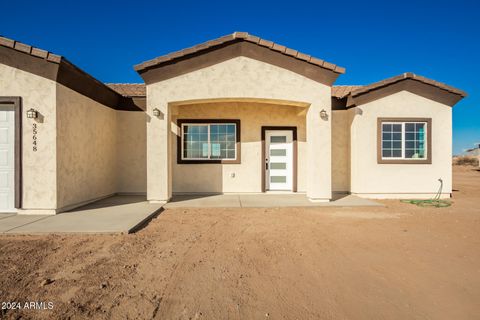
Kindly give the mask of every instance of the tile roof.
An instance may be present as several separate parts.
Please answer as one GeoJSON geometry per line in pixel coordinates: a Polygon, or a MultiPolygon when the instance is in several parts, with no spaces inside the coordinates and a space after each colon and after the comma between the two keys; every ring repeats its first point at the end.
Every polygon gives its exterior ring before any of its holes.
{"type": "Polygon", "coordinates": [[[358,89],[364,87],[360,85],[339,85],[337,86],[333,86],[332,89],[332,97],[334,97],[340,99],[347,97],[351,92],[358,89]]]}
{"type": "Polygon", "coordinates": [[[213,47],[237,40],[245,41],[253,43],[281,53],[293,57],[335,72],[341,74],[345,73],[345,68],[336,65],[297,51],[267,40],[262,39],[256,36],[249,34],[246,32],[235,32],[232,34],[228,35],[185,49],[168,54],[139,64],[134,67],[136,71],[141,71],[158,65],[170,61],[195,53],[209,49],[213,47]]]}
{"type": "Polygon", "coordinates": [[[54,54],[48,51],[25,44],[5,37],[0,36],[0,46],[4,46],[29,55],[47,60],[47,61],[59,64],[62,60],[62,56],[54,54]]]}
{"type": "Polygon", "coordinates": [[[461,95],[459,96],[464,97],[468,94],[461,90],[455,88],[444,83],[443,83],[409,72],[400,75],[389,78],[366,86],[361,87],[352,91],[351,94],[354,97],[368,92],[377,89],[387,86],[392,84],[406,79],[410,79],[434,86],[447,91],[454,94],[461,95]]]}
{"type": "MultiPolygon", "coordinates": [[[[116,83],[107,83],[106,85],[120,94],[124,96],[131,97],[142,97],[146,96],[146,88],[145,84],[116,83]]],[[[332,96],[341,99],[347,96],[353,91],[359,88],[364,87],[359,85],[341,85],[337,86],[332,86],[332,96]]]]}
{"type": "Polygon", "coordinates": [[[136,84],[130,83],[107,83],[106,85],[118,93],[123,96],[132,97],[145,97],[146,95],[146,88],[145,84],[137,83],[136,84]]]}

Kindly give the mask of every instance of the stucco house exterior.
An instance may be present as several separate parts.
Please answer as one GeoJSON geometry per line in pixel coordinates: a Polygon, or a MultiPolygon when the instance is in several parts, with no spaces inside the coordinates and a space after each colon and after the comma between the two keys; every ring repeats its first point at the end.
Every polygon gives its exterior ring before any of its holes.
{"type": "Polygon", "coordinates": [[[429,198],[438,192],[440,178],[443,182],[442,197],[449,197],[452,190],[452,107],[466,95],[462,90],[411,73],[407,73],[365,86],[334,86],[336,79],[345,72],[344,68],[243,32],[238,32],[136,65],[135,69],[144,80],[144,84],[103,84],[61,56],[0,36],[0,212],[55,214],[116,193],[145,194],[150,202],[167,202],[174,194],[293,192],[304,193],[312,201],[330,201],[334,193],[347,193],[370,198],[429,198]]]}

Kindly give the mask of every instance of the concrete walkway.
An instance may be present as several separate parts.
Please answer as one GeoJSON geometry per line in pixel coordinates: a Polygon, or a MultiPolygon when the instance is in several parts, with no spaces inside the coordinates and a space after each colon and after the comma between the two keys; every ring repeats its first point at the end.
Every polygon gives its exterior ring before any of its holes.
{"type": "Polygon", "coordinates": [[[345,194],[339,195],[335,195],[333,201],[329,202],[313,202],[309,201],[305,194],[290,193],[284,194],[232,194],[210,195],[180,195],[174,196],[170,202],[164,205],[164,208],[212,207],[242,207],[246,208],[251,207],[314,207],[334,206],[341,207],[364,206],[384,206],[381,204],[371,200],[345,194]]]}
{"type": "Polygon", "coordinates": [[[113,196],[58,215],[30,215],[0,214],[0,233],[13,234],[68,233],[129,233],[133,232],[143,225],[156,214],[160,211],[162,206],[159,204],[149,204],[146,200],[144,196],[113,196]]]}

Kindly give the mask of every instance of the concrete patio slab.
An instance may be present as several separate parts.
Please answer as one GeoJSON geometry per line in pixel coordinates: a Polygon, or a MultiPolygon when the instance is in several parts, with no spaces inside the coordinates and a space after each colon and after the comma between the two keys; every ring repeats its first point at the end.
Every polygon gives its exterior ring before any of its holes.
{"type": "Polygon", "coordinates": [[[46,216],[41,217],[37,216],[29,216],[15,215],[0,221],[0,226],[5,225],[0,232],[11,234],[66,233],[129,233],[133,232],[161,210],[161,205],[148,203],[144,196],[113,196],[58,215],[46,216]],[[33,219],[28,223],[19,224],[15,222],[28,221],[28,219],[33,219]],[[5,220],[11,220],[10,224],[5,224],[5,220]]]}
{"type": "Polygon", "coordinates": [[[187,207],[241,207],[240,200],[238,195],[179,195],[173,197],[170,201],[163,206],[164,208],[187,207]]]}
{"type": "Polygon", "coordinates": [[[343,195],[335,195],[333,201],[327,202],[312,202],[303,194],[281,193],[283,194],[236,194],[214,195],[182,195],[174,196],[170,202],[164,205],[166,209],[170,208],[217,207],[223,207],[227,208],[234,207],[243,207],[247,208],[262,207],[321,207],[336,206],[340,207],[345,206],[384,206],[377,202],[351,195],[341,194],[343,195]]]}
{"type": "Polygon", "coordinates": [[[14,213],[0,213],[0,220],[8,217],[13,216],[16,214],[14,213]]]}
{"type": "Polygon", "coordinates": [[[44,215],[21,215],[13,214],[6,218],[0,220],[0,232],[6,232],[13,229],[28,225],[37,221],[50,217],[52,216],[44,215]]]}

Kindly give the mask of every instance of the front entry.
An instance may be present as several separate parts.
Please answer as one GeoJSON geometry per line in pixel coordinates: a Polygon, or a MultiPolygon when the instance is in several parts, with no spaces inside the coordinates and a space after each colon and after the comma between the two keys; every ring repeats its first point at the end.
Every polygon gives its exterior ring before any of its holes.
{"type": "Polygon", "coordinates": [[[15,110],[13,104],[3,104],[0,100],[0,212],[11,212],[15,210],[15,110]]]}
{"type": "Polygon", "coordinates": [[[294,139],[292,130],[265,130],[265,190],[271,190],[294,191],[294,139]]]}

